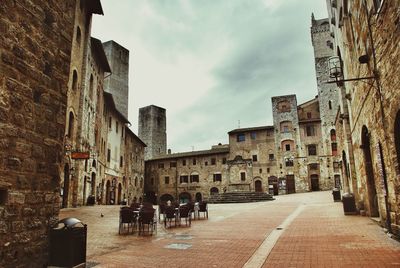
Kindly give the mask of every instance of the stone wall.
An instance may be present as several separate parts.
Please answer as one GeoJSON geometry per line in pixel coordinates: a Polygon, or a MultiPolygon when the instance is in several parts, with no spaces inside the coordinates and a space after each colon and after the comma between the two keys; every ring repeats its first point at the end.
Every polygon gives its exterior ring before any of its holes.
{"type": "Polygon", "coordinates": [[[0,87],[0,258],[0,267],[42,267],[46,265],[48,252],[48,233],[50,225],[57,221],[59,209],[60,169],[62,158],[69,71],[74,20],[75,1],[14,1],[4,0],[0,6],[0,87]]]}
{"type": "Polygon", "coordinates": [[[167,150],[166,148],[167,144],[166,123],[166,109],[152,105],[139,109],[139,125],[138,130],[139,138],[144,141],[147,146],[145,149],[145,160],[151,159],[157,156],[161,155],[166,154],[167,150]]]}

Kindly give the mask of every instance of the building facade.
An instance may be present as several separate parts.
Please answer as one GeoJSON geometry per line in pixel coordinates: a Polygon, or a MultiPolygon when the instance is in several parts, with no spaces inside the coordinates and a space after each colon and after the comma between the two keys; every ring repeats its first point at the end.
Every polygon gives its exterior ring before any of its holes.
{"type": "Polygon", "coordinates": [[[62,165],[65,122],[65,115],[67,111],[67,92],[69,88],[68,82],[70,73],[71,52],[74,36],[75,1],[36,1],[34,9],[31,2],[2,1],[0,8],[0,52],[1,56],[0,65],[0,159],[0,267],[47,267],[49,247],[49,228],[57,222],[59,210],[60,176],[60,166],[62,165]]]}
{"type": "Polygon", "coordinates": [[[331,32],[335,39],[335,53],[340,64],[340,72],[336,76],[332,75],[332,80],[339,79],[341,88],[341,103],[336,123],[340,128],[343,141],[338,149],[342,152],[342,170],[349,186],[349,190],[355,195],[357,206],[361,213],[373,217],[379,217],[383,226],[396,235],[400,234],[400,184],[399,180],[400,140],[400,96],[399,90],[400,82],[398,61],[400,57],[400,49],[398,45],[400,38],[398,20],[400,5],[399,1],[381,1],[377,0],[353,1],[327,1],[331,32]]]}

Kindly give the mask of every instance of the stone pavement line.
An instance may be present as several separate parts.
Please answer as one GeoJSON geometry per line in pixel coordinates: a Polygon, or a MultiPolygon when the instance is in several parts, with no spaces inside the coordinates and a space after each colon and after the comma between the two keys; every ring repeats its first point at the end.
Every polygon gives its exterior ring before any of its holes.
{"type": "Polygon", "coordinates": [[[264,263],[281,235],[284,231],[303,210],[305,206],[301,205],[296,208],[296,210],[291,213],[284,221],[265,238],[263,242],[249,259],[244,265],[243,268],[261,268],[264,263]]]}

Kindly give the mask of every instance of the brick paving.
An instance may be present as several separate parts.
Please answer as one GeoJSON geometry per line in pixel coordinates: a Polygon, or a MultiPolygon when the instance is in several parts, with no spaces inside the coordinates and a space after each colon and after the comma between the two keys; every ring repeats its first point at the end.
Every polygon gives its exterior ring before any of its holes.
{"type": "Polygon", "coordinates": [[[380,227],[367,217],[355,216],[343,216],[342,203],[334,203],[330,192],[310,193],[278,196],[276,201],[244,204],[219,204],[209,205],[209,220],[194,220],[191,227],[174,227],[166,229],[159,224],[157,233],[152,236],[118,235],[118,206],[98,206],[62,210],[60,217],[76,217],[88,224],[88,248],[87,257],[89,266],[94,267],[241,267],[255,254],[257,250],[273,231],[283,223],[299,206],[303,206],[302,210],[287,227],[283,229],[276,243],[269,254],[265,252],[264,267],[400,267],[400,243],[389,238],[380,227]],[[187,247],[187,249],[165,248],[169,246],[187,247]]]}

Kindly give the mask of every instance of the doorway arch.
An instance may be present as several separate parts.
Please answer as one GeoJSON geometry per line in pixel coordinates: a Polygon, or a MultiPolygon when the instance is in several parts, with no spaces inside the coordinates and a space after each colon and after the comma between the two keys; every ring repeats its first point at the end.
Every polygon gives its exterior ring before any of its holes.
{"type": "Polygon", "coordinates": [[[210,190],[210,194],[213,195],[214,194],[218,194],[219,192],[218,188],[214,187],[213,186],[210,190]]]}
{"type": "Polygon", "coordinates": [[[262,185],[262,181],[260,180],[255,180],[254,182],[255,192],[263,192],[262,185]]]}
{"type": "Polygon", "coordinates": [[[197,202],[201,202],[202,200],[202,194],[199,192],[197,192],[195,196],[196,203],[197,202]]]}
{"type": "Polygon", "coordinates": [[[191,200],[191,194],[187,192],[183,192],[179,194],[179,202],[182,203],[189,203],[191,200]]]}
{"type": "Polygon", "coordinates": [[[364,125],[362,128],[361,138],[363,155],[364,155],[364,162],[366,179],[367,189],[367,195],[369,207],[370,217],[379,217],[379,213],[378,200],[373,169],[370,139],[370,135],[366,126],[364,125]]]}
{"type": "Polygon", "coordinates": [[[160,201],[160,202],[165,203],[168,201],[174,202],[172,201],[174,201],[174,197],[172,195],[168,194],[163,194],[162,196],[161,194],[160,201]]]}
{"type": "Polygon", "coordinates": [[[64,180],[62,198],[62,208],[66,208],[68,205],[68,200],[70,180],[70,169],[68,164],[65,164],[64,169],[64,180]]]}
{"type": "Polygon", "coordinates": [[[111,188],[110,190],[111,186],[110,180],[107,180],[106,185],[106,203],[107,205],[111,204],[111,194],[110,196],[111,188]]]}
{"type": "Polygon", "coordinates": [[[122,186],[120,182],[118,185],[117,201],[117,204],[121,204],[122,200],[121,198],[122,196],[122,186]]]}

